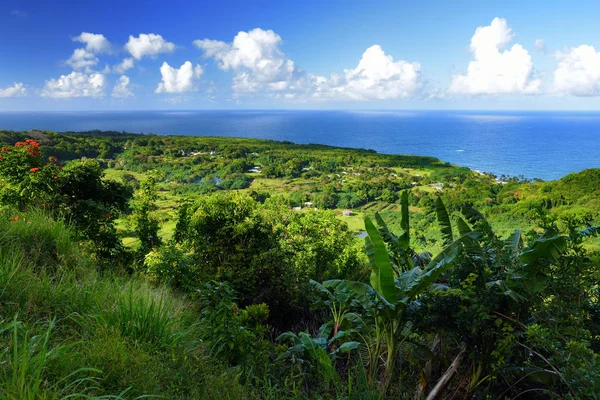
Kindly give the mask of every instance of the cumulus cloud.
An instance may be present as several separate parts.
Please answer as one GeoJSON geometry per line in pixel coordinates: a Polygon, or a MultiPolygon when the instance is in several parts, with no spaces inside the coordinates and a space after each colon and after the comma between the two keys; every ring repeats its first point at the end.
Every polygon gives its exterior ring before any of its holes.
{"type": "Polygon", "coordinates": [[[111,50],[111,44],[102,34],[98,34],[83,32],[78,36],[73,38],[73,41],[79,42],[85,44],[85,50],[91,53],[97,54],[102,53],[109,53],[111,50]]]}
{"type": "Polygon", "coordinates": [[[73,38],[73,41],[85,44],[84,48],[75,49],[73,53],[66,63],[76,70],[84,70],[89,73],[92,67],[96,66],[99,61],[97,54],[109,53],[111,50],[111,44],[102,34],[98,34],[83,32],[78,36],[73,38]]]}
{"type": "Polygon", "coordinates": [[[126,72],[128,70],[134,67],[134,62],[133,58],[125,58],[121,63],[114,66],[113,67],[113,71],[117,73],[122,74],[126,72]]]}
{"type": "Polygon", "coordinates": [[[14,83],[13,85],[5,88],[0,88],[0,98],[14,97],[19,96],[24,96],[26,93],[26,89],[23,84],[24,83],[14,83]]]}
{"type": "Polygon", "coordinates": [[[515,36],[504,18],[495,18],[489,26],[478,27],[471,40],[470,50],[474,58],[469,64],[466,74],[459,74],[454,76],[449,87],[449,93],[478,94],[525,93],[537,93],[542,80],[534,78],[532,61],[528,51],[519,44],[515,44],[509,49],[505,49],[515,36]]]}
{"type": "Polygon", "coordinates": [[[80,49],[75,49],[73,53],[66,63],[76,70],[84,69],[89,70],[94,66],[98,64],[99,60],[95,54],[89,52],[83,48],[78,48],[80,49]]]}
{"type": "Polygon", "coordinates": [[[45,86],[41,94],[44,97],[60,98],[63,99],[81,97],[100,97],[104,96],[105,76],[98,73],[86,74],[74,71],[67,75],[62,75],[57,79],[51,79],[45,82],[45,86]]]}
{"type": "Polygon", "coordinates": [[[170,66],[170,65],[164,61],[160,69],[162,80],[155,91],[157,93],[181,93],[191,91],[194,89],[193,81],[199,78],[203,74],[203,70],[201,66],[197,64],[194,68],[190,61],[186,61],[179,69],[170,66]]]}
{"type": "Polygon", "coordinates": [[[129,36],[129,39],[124,48],[136,59],[139,60],[145,56],[155,56],[162,53],[169,53],[174,51],[176,47],[175,44],[167,41],[160,35],[151,33],[149,34],[140,34],[137,38],[133,36],[129,36]]]}
{"type": "Polygon", "coordinates": [[[218,63],[219,68],[226,71],[231,70],[237,73],[232,84],[235,91],[255,91],[267,85],[271,85],[275,88],[282,87],[299,73],[293,62],[279,48],[283,41],[280,36],[271,30],[257,28],[246,32],[241,31],[236,35],[231,43],[207,39],[194,41],[194,45],[203,51],[205,57],[212,58],[218,63]]]}
{"type": "Polygon", "coordinates": [[[552,88],[554,92],[561,94],[569,94],[575,96],[596,96],[600,95],[600,52],[597,52],[593,46],[587,45],[581,45],[564,52],[558,52],[554,54],[558,62],[557,68],[554,72],[554,76],[552,88]]]}
{"type": "Polygon", "coordinates": [[[403,98],[413,95],[421,87],[421,68],[419,63],[400,60],[394,61],[392,56],[385,53],[379,45],[373,45],[364,52],[356,68],[345,70],[343,74],[334,74],[327,78],[311,76],[315,89],[312,97],[321,98],[330,98],[354,100],[377,100],[403,98]]]}
{"type": "Polygon", "coordinates": [[[112,97],[119,98],[126,98],[134,95],[129,88],[130,80],[128,76],[122,75],[117,82],[113,88],[112,93],[112,97]]]}

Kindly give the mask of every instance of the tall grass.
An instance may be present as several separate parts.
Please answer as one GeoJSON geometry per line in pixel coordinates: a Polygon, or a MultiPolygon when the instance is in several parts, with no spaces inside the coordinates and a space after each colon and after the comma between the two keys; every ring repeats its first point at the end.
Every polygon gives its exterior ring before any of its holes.
{"type": "Polygon", "coordinates": [[[81,368],[51,383],[47,379],[47,371],[52,362],[65,356],[71,346],[66,344],[51,345],[50,338],[52,331],[55,326],[55,320],[51,320],[45,329],[36,329],[36,327],[27,327],[15,317],[10,323],[0,321],[0,337],[4,338],[5,347],[0,352],[0,363],[3,367],[0,373],[2,379],[0,387],[1,398],[25,400],[52,399],[77,397],[94,398],[119,398],[119,396],[93,396],[92,392],[98,389],[98,382],[95,377],[102,372],[92,368],[81,368]]]}
{"type": "Polygon", "coordinates": [[[143,396],[159,396],[170,399],[261,398],[251,387],[243,387],[235,374],[206,353],[196,333],[201,320],[196,305],[166,288],[157,288],[142,277],[121,275],[111,271],[98,272],[92,258],[87,256],[86,248],[77,242],[70,226],[53,220],[41,213],[19,214],[19,220],[11,221],[15,213],[0,211],[0,399],[120,398],[133,399],[143,396]]]}
{"type": "MultiPolygon", "coordinates": [[[[105,312],[94,315],[86,321],[94,323],[98,326],[116,327],[122,336],[137,343],[144,343],[165,348],[176,344],[182,335],[178,325],[179,322],[176,307],[173,300],[166,291],[157,291],[143,284],[136,284],[132,282],[127,285],[119,294],[113,307],[105,312]]],[[[87,322],[79,320],[85,324],[87,322]]]]}
{"type": "Polygon", "coordinates": [[[24,257],[24,261],[38,267],[55,269],[59,267],[78,266],[82,264],[84,256],[74,244],[74,236],[69,226],[62,222],[53,221],[49,216],[39,212],[22,213],[4,209],[0,214],[0,248],[10,249],[11,253],[18,252],[24,257]]]}

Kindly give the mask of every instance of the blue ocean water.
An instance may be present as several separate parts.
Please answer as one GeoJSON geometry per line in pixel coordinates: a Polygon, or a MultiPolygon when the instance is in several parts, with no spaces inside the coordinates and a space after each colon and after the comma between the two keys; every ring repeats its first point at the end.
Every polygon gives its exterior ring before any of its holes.
{"type": "Polygon", "coordinates": [[[271,111],[223,110],[219,111],[139,111],[75,112],[0,112],[0,129],[24,130],[45,129],[56,131],[112,130],[145,133],[193,135],[211,135],[286,140],[298,143],[318,143],[338,146],[374,149],[379,152],[433,156],[452,163],[487,172],[548,180],[559,178],[569,173],[600,166],[600,113],[590,112],[483,112],[441,111],[271,111]]]}

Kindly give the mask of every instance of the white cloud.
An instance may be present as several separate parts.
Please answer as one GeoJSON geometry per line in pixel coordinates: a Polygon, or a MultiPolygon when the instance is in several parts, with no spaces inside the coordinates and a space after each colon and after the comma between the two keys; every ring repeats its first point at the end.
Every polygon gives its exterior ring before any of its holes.
{"type": "Polygon", "coordinates": [[[45,86],[41,94],[44,97],[63,98],[61,99],[80,97],[100,97],[104,96],[104,91],[105,79],[104,75],[98,73],[86,74],[74,71],[67,75],[62,75],[57,79],[51,79],[45,82],[45,86]]]}
{"type": "Polygon", "coordinates": [[[134,67],[134,62],[133,58],[125,58],[121,63],[114,66],[113,67],[113,71],[117,73],[122,74],[126,72],[128,70],[134,67]]]}
{"type": "Polygon", "coordinates": [[[112,97],[119,98],[126,98],[134,95],[129,88],[130,80],[128,76],[122,75],[117,82],[113,88],[112,93],[112,97]]]}
{"type": "Polygon", "coordinates": [[[243,92],[255,92],[265,89],[285,99],[311,98],[355,100],[387,99],[411,96],[420,86],[420,64],[400,60],[396,62],[377,45],[372,46],[365,51],[357,67],[345,70],[343,74],[334,74],[327,78],[306,74],[299,70],[293,61],[286,56],[280,48],[283,42],[280,36],[271,30],[257,28],[246,32],[239,32],[230,43],[207,39],[194,41],[194,45],[203,51],[205,57],[213,58],[222,70],[235,72],[232,87],[236,94],[243,92]]]}
{"type": "Polygon", "coordinates": [[[193,90],[194,88],[193,83],[194,79],[198,79],[204,72],[201,66],[197,64],[194,68],[190,61],[186,61],[179,69],[170,66],[170,65],[164,61],[160,69],[162,80],[155,91],[157,93],[181,93],[193,90]]]}
{"type": "Polygon", "coordinates": [[[24,96],[26,93],[26,89],[23,84],[24,83],[14,83],[13,86],[8,87],[4,89],[0,88],[0,98],[14,97],[19,96],[24,96]]]}
{"type": "Polygon", "coordinates": [[[145,56],[155,56],[162,53],[169,53],[175,50],[175,44],[167,41],[160,35],[151,33],[149,34],[140,34],[137,38],[133,36],[129,36],[129,39],[125,46],[125,48],[134,58],[138,60],[145,56]]]}
{"type": "Polygon", "coordinates": [[[98,64],[99,60],[97,54],[109,53],[111,50],[111,44],[102,34],[98,34],[83,32],[78,36],[73,38],[73,41],[85,44],[84,48],[75,49],[73,53],[66,63],[76,70],[84,70],[88,73],[90,73],[92,68],[98,64]]]}
{"type": "Polygon", "coordinates": [[[194,41],[194,45],[203,51],[205,57],[213,58],[222,70],[231,70],[237,73],[232,84],[235,91],[255,91],[266,85],[274,84],[274,88],[281,88],[298,73],[293,61],[288,58],[279,48],[283,41],[280,36],[271,30],[257,28],[246,32],[240,32],[236,35],[231,43],[207,39],[194,41]]]}
{"type": "Polygon", "coordinates": [[[83,32],[78,36],[73,38],[73,42],[74,41],[86,44],[85,49],[88,52],[96,54],[103,53],[109,53],[111,50],[111,44],[102,34],[98,34],[83,32]]]}
{"type": "Polygon", "coordinates": [[[552,88],[554,92],[562,94],[569,94],[575,96],[596,96],[600,95],[600,52],[597,52],[593,46],[585,45],[581,45],[570,49],[567,53],[557,52],[555,56],[559,62],[557,68],[554,72],[554,76],[552,88]]]}
{"type": "Polygon", "coordinates": [[[535,93],[539,91],[541,80],[533,77],[533,66],[529,52],[519,44],[515,44],[509,49],[505,49],[509,43],[513,40],[514,36],[505,19],[495,18],[489,26],[478,27],[471,40],[470,49],[475,59],[469,63],[467,74],[454,75],[448,91],[452,93],[477,94],[525,93],[535,93]]]}
{"type": "Polygon", "coordinates": [[[85,69],[88,71],[94,66],[98,64],[99,60],[94,54],[89,52],[83,48],[78,48],[80,49],[75,49],[73,53],[66,63],[76,70],[85,69]]]}
{"type": "Polygon", "coordinates": [[[415,62],[411,63],[403,60],[394,61],[392,55],[387,55],[379,45],[373,45],[364,52],[356,68],[352,69],[346,69],[343,74],[334,74],[327,78],[311,76],[313,83],[315,87],[313,97],[320,98],[333,98],[351,100],[377,100],[403,98],[408,97],[416,93],[421,86],[421,69],[420,64],[415,62]]]}

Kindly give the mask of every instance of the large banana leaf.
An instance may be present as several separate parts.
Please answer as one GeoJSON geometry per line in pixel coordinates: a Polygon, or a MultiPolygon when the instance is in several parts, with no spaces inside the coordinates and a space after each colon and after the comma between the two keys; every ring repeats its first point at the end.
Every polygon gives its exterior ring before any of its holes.
{"type": "Polygon", "coordinates": [[[478,240],[474,239],[470,239],[467,235],[473,231],[466,222],[462,218],[458,217],[456,223],[457,221],[457,226],[460,236],[465,238],[463,244],[468,254],[472,257],[479,258],[484,264],[488,264],[485,255],[485,254],[478,240]]]}
{"type": "Polygon", "coordinates": [[[414,267],[414,268],[401,274],[399,278],[398,277],[397,282],[402,290],[403,290],[408,287],[421,275],[422,275],[423,271],[420,267],[414,267]]]}
{"type": "Polygon", "coordinates": [[[394,280],[394,272],[390,260],[386,246],[379,232],[370,219],[366,216],[365,220],[365,228],[368,234],[365,240],[366,252],[369,259],[372,270],[370,279],[371,285],[385,300],[391,304],[395,304],[397,299],[396,290],[394,280]]]}
{"type": "Polygon", "coordinates": [[[355,281],[344,280],[338,279],[328,280],[323,282],[322,286],[326,288],[339,289],[347,288],[353,291],[357,294],[361,296],[365,296],[369,290],[373,289],[372,287],[364,283],[355,281]]]}
{"type": "Polygon", "coordinates": [[[435,202],[436,207],[436,211],[438,222],[440,225],[441,232],[446,245],[447,245],[453,242],[452,228],[449,216],[446,208],[441,198],[442,197],[438,197],[435,202]]]}
{"type": "Polygon", "coordinates": [[[461,209],[461,213],[465,216],[470,223],[474,225],[478,222],[486,219],[485,218],[477,209],[476,209],[471,206],[466,205],[468,206],[463,206],[461,209]]]}
{"type": "Polygon", "coordinates": [[[460,236],[463,236],[471,232],[472,230],[468,225],[463,219],[459,217],[457,220],[457,226],[459,233],[460,236]]]}
{"type": "Polygon", "coordinates": [[[458,248],[467,241],[480,239],[481,234],[474,231],[462,236],[442,250],[429,264],[420,276],[416,279],[412,283],[403,294],[403,301],[407,302],[420,294],[434,283],[439,277],[443,273],[450,267],[452,262],[458,253],[458,248]]]}
{"type": "Polygon", "coordinates": [[[387,243],[389,243],[393,250],[397,250],[402,246],[399,242],[399,239],[390,231],[385,222],[379,213],[375,213],[374,216],[379,229],[383,239],[387,243]]]}
{"type": "Polygon", "coordinates": [[[536,262],[540,259],[544,259],[548,261],[553,262],[557,260],[565,250],[567,246],[567,238],[563,236],[555,236],[548,238],[538,239],[533,245],[524,249],[520,256],[523,263],[528,264],[532,264],[536,262]]]}

